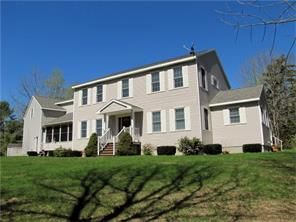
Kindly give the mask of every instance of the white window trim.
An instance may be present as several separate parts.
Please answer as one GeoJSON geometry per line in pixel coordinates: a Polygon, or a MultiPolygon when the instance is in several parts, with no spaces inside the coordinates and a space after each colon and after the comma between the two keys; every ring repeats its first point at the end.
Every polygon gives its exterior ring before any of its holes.
{"type": "Polygon", "coordinates": [[[170,132],[175,132],[190,131],[191,129],[191,115],[190,106],[177,106],[170,109],[169,110],[169,126],[170,132]],[[185,128],[183,129],[176,129],[176,125],[175,112],[176,109],[181,109],[183,108],[184,110],[184,114],[185,128]]]}
{"type": "Polygon", "coordinates": [[[162,123],[163,125],[162,120],[162,114],[161,110],[153,110],[155,111],[151,111],[151,121],[152,127],[151,132],[154,133],[161,133],[162,131],[162,123]],[[156,113],[154,112],[159,112],[160,114],[160,131],[153,131],[153,113],[156,113]]]}
{"type": "Polygon", "coordinates": [[[202,113],[201,111],[202,115],[202,130],[205,131],[211,131],[211,124],[210,109],[208,107],[204,106],[202,106],[202,113]],[[208,129],[205,128],[205,119],[204,110],[205,108],[208,112],[208,129]]]}
{"type": "Polygon", "coordinates": [[[243,125],[247,124],[247,116],[246,107],[244,106],[230,106],[223,110],[223,113],[224,117],[224,125],[232,126],[239,125],[243,125]],[[230,109],[235,109],[233,108],[238,108],[239,112],[240,122],[236,123],[231,123],[230,114],[230,109]],[[227,118],[228,121],[225,125],[225,120],[226,120],[225,118],[227,118]],[[228,117],[225,116],[225,114],[226,112],[228,117]],[[224,111],[225,110],[226,110],[228,111],[224,111]]]}
{"type": "Polygon", "coordinates": [[[220,88],[219,84],[220,86],[219,81],[216,77],[216,76],[212,74],[211,77],[211,84],[214,88],[218,89],[220,88]],[[215,79],[217,83],[217,87],[214,83],[214,81],[215,79]]]}

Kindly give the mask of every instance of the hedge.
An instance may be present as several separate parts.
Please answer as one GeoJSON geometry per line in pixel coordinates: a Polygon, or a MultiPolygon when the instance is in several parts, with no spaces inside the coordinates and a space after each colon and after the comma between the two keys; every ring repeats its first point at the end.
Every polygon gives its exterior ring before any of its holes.
{"type": "Polygon", "coordinates": [[[38,153],[35,151],[27,151],[27,155],[30,156],[38,156],[38,153]]]}
{"type": "Polygon", "coordinates": [[[157,154],[160,155],[175,155],[176,151],[176,147],[174,146],[158,146],[157,149],[157,154]]]}
{"type": "Polygon", "coordinates": [[[222,152],[222,145],[220,144],[206,144],[208,145],[204,145],[202,151],[204,152],[202,153],[213,155],[217,154],[221,154],[222,152]]]}
{"type": "Polygon", "coordinates": [[[261,152],[262,150],[262,145],[260,144],[244,144],[242,148],[244,153],[247,152],[261,152]]]}

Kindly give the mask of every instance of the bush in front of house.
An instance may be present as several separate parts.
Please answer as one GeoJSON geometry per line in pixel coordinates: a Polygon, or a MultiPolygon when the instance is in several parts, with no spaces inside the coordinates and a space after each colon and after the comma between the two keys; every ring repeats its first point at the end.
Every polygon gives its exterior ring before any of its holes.
{"type": "Polygon", "coordinates": [[[202,152],[206,154],[212,155],[221,154],[222,152],[222,145],[220,144],[206,144],[208,145],[204,145],[202,149],[202,152]]]}
{"type": "Polygon", "coordinates": [[[243,144],[243,147],[242,148],[244,153],[247,152],[261,152],[262,150],[262,145],[258,143],[259,144],[243,144]]]}
{"type": "Polygon", "coordinates": [[[81,157],[82,156],[82,152],[77,150],[72,150],[71,155],[73,157],[81,157]]]}
{"type": "Polygon", "coordinates": [[[85,149],[85,153],[86,157],[93,157],[97,156],[97,148],[98,144],[97,135],[96,133],[93,133],[90,138],[88,144],[85,149]]]}
{"type": "Polygon", "coordinates": [[[70,149],[68,149],[60,147],[58,148],[56,148],[53,152],[53,156],[56,157],[71,157],[72,150],[70,149]]]}
{"type": "Polygon", "coordinates": [[[27,151],[27,155],[30,156],[38,156],[38,153],[35,151],[27,151]]]}
{"type": "Polygon", "coordinates": [[[144,144],[143,147],[143,154],[146,155],[152,155],[153,153],[154,147],[150,144],[144,144]]]}
{"type": "Polygon", "coordinates": [[[271,152],[272,150],[272,146],[270,145],[264,145],[263,147],[265,152],[271,152]]]}
{"type": "Polygon", "coordinates": [[[176,151],[176,147],[174,146],[158,146],[157,149],[157,154],[160,155],[175,155],[176,151]]]}
{"type": "Polygon", "coordinates": [[[123,132],[119,137],[119,142],[116,148],[116,154],[119,155],[140,155],[141,149],[140,151],[140,146],[136,144],[133,144],[132,138],[130,134],[127,132],[123,132]]]}
{"type": "Polygon", "coordinates": [[[202,144],[200,140],[198,138],[194,137],[191,139],[186,136],[182,138],[178,141],[178,150],[186,155],[196,155],[200,152],[202,148],[202,144]]]}

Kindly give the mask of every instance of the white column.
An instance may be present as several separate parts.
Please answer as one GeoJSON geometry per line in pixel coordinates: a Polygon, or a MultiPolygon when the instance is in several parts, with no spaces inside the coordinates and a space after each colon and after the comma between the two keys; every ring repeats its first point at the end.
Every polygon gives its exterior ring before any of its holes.
{"type": "Polygon", "coordinates": [[[135,121],[135,114],[133,109],[131,112],[131,135],[134,140],[134,127],[135,123],[134,125],[135,121]]]}
{"type": "Polygon", "coordinates": [[[44,143],[45,144],[46,143],[47,135],[47,126],[45,129],[44,143]]]}
{"type": "Polygon", "coordinates": [[[51,141],[53,144],[54,140],[54,127],[52,127],[52,139],[51,141]]]}
{"type": "Polygon", "coordinates": [[[70,128],[68,123],[67,128],[67,141],[69,141],[69,128],[70,128]]]}
{"type": "Polygon", "coordinates": [[[61,142],[61,126],[60,124],[59,133],[59,142],[61,142]]]}
{"type": "Polygon", "coordinates": [[[107,130],[109,127],[109,115],[106,115],[106,126],[105,126],[107,130]]]}

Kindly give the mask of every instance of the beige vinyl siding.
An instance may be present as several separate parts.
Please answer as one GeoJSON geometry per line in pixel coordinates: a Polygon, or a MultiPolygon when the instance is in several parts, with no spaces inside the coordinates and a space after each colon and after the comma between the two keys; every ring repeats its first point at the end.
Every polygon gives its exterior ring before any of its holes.
{"type": "MultiPolygon", "coordinates": [[[[176,145],[178,140],[183,136],[196,137],[200,137],[200,125],[197,117],[200,115],[197,103],[198,99],[197,90],[197,83],[196,64],[192,62],[185,65],[188,65],[188,87],[185,87],[153,93],[147,94],[146,85],[147,73],[144,73],[133,75],[133,97],[121,98],[121,100],[142,108],[144,112],[136,112],[135,114],[136,118],[135,125],[142,130],[142,135],[141,140],[142,144],[149,143],[156,145],[176,145]],[[169,110],[176,107],[181,107],[179,106],[189,107],[191,123],[190,130],[187,130],[175,132],[169,132],[169,110]],[[147,112],[151,112],[155,110],[166,110],[165,125],[166,132],[157,134],[151,134],[147,133],[147,112]],[[141,125],[137,122],[140,121],[141,125]]],[[[74,110],[75,108],[74,117],[75,121],[73,125],[73,129],[76,130],[78,121],[85,119],[96,119],[98,115],[95,113],[107,103],[105,102],[99,103],[88,106],[78,106],[79,90],[76,90],[74,94],[74,110]]],[[[122,79],[117,79],[104,83],[107,85],[106,96],[106,101],[118,98],[118,87],[120,84],[122,79]]],[[[73,146],[77,149],[83,149],[89,140],[73,138],[73,146]]],[[[168,86],[168,70],[170,70],[174,67],[169,67],[158,71],[163,72],[165,76],[163,85],[168,86]]],[[[109,119],[109,124],[116,128],[116,121],[115,117],[111,116],[113,120],[109,119]]],[[[77,135],[74,131],[74,137],[77,135]]]]}

